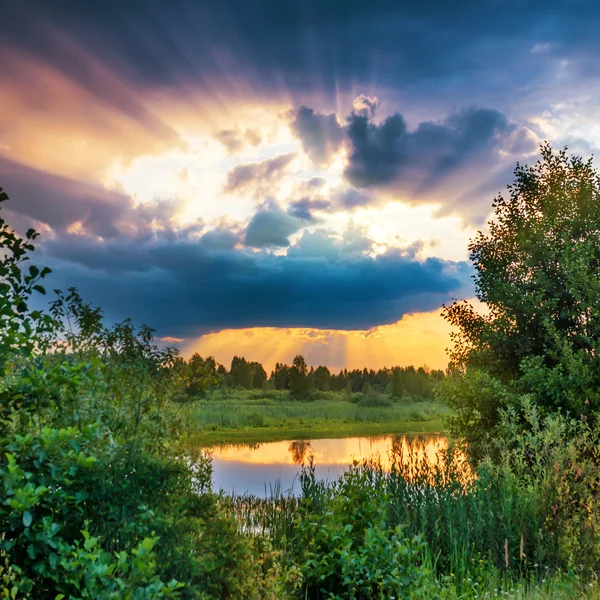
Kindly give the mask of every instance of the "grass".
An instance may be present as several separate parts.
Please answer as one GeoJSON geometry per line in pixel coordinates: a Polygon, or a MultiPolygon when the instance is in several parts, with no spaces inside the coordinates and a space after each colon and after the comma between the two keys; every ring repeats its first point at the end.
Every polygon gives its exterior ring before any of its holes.
{"type": "MultiPolygon", "coordinates": [[[[540,535],[545,526],[537,508],[539,497],[533,502],[527,502],[528,493],[516,484],[511,475],[502,470],[480,470],[476,479],[465,475],[471,472],[463,457],[451,451],[441,453],[439,462],[430,462],[426,456],[409,460],[400,451],[391,473],[383,472],[375,462],[352,467],[356,475],[344,485],[344,478],[327,482],[316,479],[312,468],[304,472],[301,498],[283,495],[276,484],[271,497],[264,499],[248,496],[222,496],[222,502],[237,519],[241,531],[247,535],[262,537],[285,558],[299,553],[297,531],[314,514],[327,515],[345,505],[345,510],[357,510],[349,522],[356,523],[369,514],[368,498],[379,498],[386,511],[389,527],[401,523],[407,538],[419,535],[426,543],[422,562],[440,586],[430,597],[449,600],[467,600],[485,598],[509,598],[517,600],[559,600],[600,598],[600,590],[596,576],[584,576],[568,567],[556,552],[558,540],[551,535],[540,535]],[[340,506],[339,498],[346,494],[349,502],[340,506]],[[366,496],[360,492],[366,485],[371,491],[366,496]]],[[[331,534],[340,538],[345,530],[336,527],[331,534]]],[[[321,521],[317,520],[315,527],[322,528],[321,521]]]]}
{"type": "Polygon", "coordinates": [[[250,444],[280,441],[291,439],[328,439],[365,436],[376,436],[400,434],[437,433],[443,432],[443,423],[440,418],[428,421],[405,421],[376,423],[368,422],[344,423],[320,423],[303,427],[295,427],[285,426],[280,429],[268,428],[253,428],[247,427],[239,429],[205,431],[192,435],[190,442],[196,446],[213,446],[233,444],[250,444]]]}
{"type": "Polygon", "coordinates": [[[392,400],[385,396],[371,398],[355,394],[349,399],[345,394],[330,392],[317,394],[313,401],[292,400],[287,392],[270,391],[219,390],[194,405],[191,415],[194,431],[191,441],[196,446],[206,446],[233,443],[255,443],[293,439],[309,439],[420,433],[438,433],[443,431],[443,417],[450,412],[445,406],[431,401],[392,400]]]}

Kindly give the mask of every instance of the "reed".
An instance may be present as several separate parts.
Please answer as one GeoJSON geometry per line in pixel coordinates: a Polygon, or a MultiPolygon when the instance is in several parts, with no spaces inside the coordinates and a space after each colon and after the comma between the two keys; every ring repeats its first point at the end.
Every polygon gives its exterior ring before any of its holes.
{"type": "MultiPolygon", "coordinates": [[[[474,473],[463,454],[452,446],[439,450],[436,457],[426,456],[423,439],[415,438],[409,445],[394,447],[391,470],[385,471],[378,462],[355,463],[350,469],[357,490],[364,489],[386,509],[386,528],[401,526],[406,539],[418,536],[426,542],[421,562],[433,575],[443,590],[443,598],[471,598],[494,597],[551,599],[599,597],[595,578],[580,576],[565,559],[557,536],[547,529],[546,517],[540,507],[540,488],[528,486],[507,466],[484,463],[474,473]]],[[[268,539],[272,547],[287,553],[299,552],[293,546],[297,528],[307,513],[324,514],[336,506],[337,498],[348,493],[348,474],[330,483],[317,479],[313,465],[309,463],[301,473],[301,493],[297,499],[285,494],[275,485],[266,499],[244,496],[227,499],[228,507],[236,516],[244,533],[268,539]]]]}

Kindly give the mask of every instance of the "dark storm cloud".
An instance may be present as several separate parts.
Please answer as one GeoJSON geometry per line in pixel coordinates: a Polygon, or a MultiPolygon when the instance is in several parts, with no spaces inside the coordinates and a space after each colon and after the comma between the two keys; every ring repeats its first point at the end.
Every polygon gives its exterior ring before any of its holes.
{"type": "Polygon", "coordinates": [[[291,214],[284,212],[280,207],[273,203],[271,203],[259,210],[251,219],[246,229],[244,242],[246,246],[257,248],[263,248],[286,247],[290,245],[289,236],[298,231],[306,225],[306,221],[291,214]]]}
{"type": "Polygon", "coordinates": [[[42,236],[34,261],[54,268],[48,287],[78,287],[89,301],[104,308],[109,319],[120,319],[128,315],[158,328],[161,335],[190,336],[230,327],[272,326],[362,329],[396,321],[408,312],[434,309],[452,296],[462,294],[469,279],[468,265],[433,259],[420,262],[403,251],[391,251],[376,257],[367,256],[373,243],[359,226],[351,226],[336,240],[325,233],[305,234],[288,249],[288,255],[275,255],[255,247],[288,245],[287,236],[300,229],[306,221],[285,213],[274,203],[263,205],[244,231],[221,228],[203,232],[201,222],[182,228],[170,223],[173,207],[168,203],[133,205],[130,197],[28,169],[5,161],[1,180],[12,198],[3,208],[50,225],[55,234],[42,236]],[[81,223],[84,230],[71,235],[69,225],[81,223]]]}
{"type": "Polygon", "coordinates": [[[354,114],[349,118],[348,125],[349,155],[345,175],[349,182],[358,187],[383,186],[395,183],[412,190],[426,189],[430,184],[443,178],[453,171],[458,170],[468,161],[478,155],[491,153],[501,145],[504,136],[513,132],[517,126],[509,123],[506,117],[498,111],[489,109],[470,109],[451,115],[442,122],[423,122],[413,131],[409,131],[402,115],[397,113],[387,118],[380,124],[374,124],[366,114],[354,114]]]}
{"type": "Polygon", "coordinates": [[[337,242],[323,233],[313,235],[312,243],[306,239],[291,247],[288,256],[279,256],[264,252],[222,247],[218,242],[191,239],[165,242],[160,238],[140,244],[121,239],[103,243],[74,236],[48,241],[42,245],[45,261],[55,269],[48,284],[54,287],[77,286],[86,298],[102,306],[111,319],[132,315],[137,322],[145,322],[157,328],[160,334],[188,337],[222,329],[258,326],[364,329],[397,321],[406,313],[434,309],[453,296],[462,294],[470,286],[468,265],[431,258],[421,262],[400,251],[391,251],[373,258],[362,253],[370,243],[355,230],[337,242]]]}
{"type": "Polygon", "coordinates": [[[320,165],[326,163],[329,159],[339,148],[343,139],[343,128],[338,122],[335,113],[325,114],[306,107],[302,106],[296,110],[292,112],[291,128],[302,144],[304,151],[308,154],[315,164],[320,165]]]}
{"type": "Polygon", "coordinates": [[[269,183],[272,178],[276,178],[290,163],[296,157],[295,153],[288,153],[264,161],[237,165],[228,172],[226,182],[224,187],[224,191],[231,192],[243,190],[255,184],[269,183]]]}
{"type": "MultiPolygon", "coordinates": [[[[99,186],[55,175],[0,157],[0,181],[10,197],[15,198],[7,207],[13,213],[47,225],[60,235],[64,233],[71,225],[78,224],[90,235],[96,235],[105,238],[124,236],[132,238],[144,238],[152,235],[156,226],[166,231],[170,229],[169,221],[179,206],[179,202],[170,200],[154,202],[150,204],[134,204],[132,198],[122,193],[107,190],[99,186]]],[[[199,223],[189,227],[196,229],[200,227],[199,223]]]]}
{"type": "MultiPolygon", "coordinates": [[[[584,0],[571,6],[560,0],[515,0],[480,2],[474,0],[409,2],[386,0],[340,2],[336,0],[259,0],[250,3],[237,0],[208,1],[176,0],[167,3],[150,0],[93,0],[75,3],[70,0],[33,0],[27,3],[13,3],[3,14],[0,35],[7,43],[52,63],[100,95],[108,93],[95,72],[89,70],[69,48],[59,48],[48,32],[65,31],[81,46],[118,71],[136,86],[161,87],[193,81],[206,95],[217,100],[219,87],[228,83],[233,91],[240,76],[250,78],[253,91],[266,94],[283,88],[297,93],[315,88],[333,98],[338,90],[373,84],[385,89],[402,90],[412,86],[427,87],[433,80],[439,89],[459,84],[465,90],[507,94],[506,77],[510,73],[515,90],[528,83],[555,57],[594,56],[598,49],[597,29],[600,7],[594,0],[584,0]],[[554,44],[546,56],[531,54],[532,47],[550,41],[554,44]]],[[[128,103],[131,99],[112,97],[109,101],[128,103]]]]}
{"type": "MultiPolygon", "coordinates": [[[[537,153],[539,138],[525,125],[512,122],[499,110],[474,107],[455,112],[440,121],[424,121],[410,129],[403,115],[397,112],[382,120],[375,120],[378,99],[360,96],[353,102],[353,109],[341,131],[342,141],[346,149],[345,178],[350,185],[337,188],[323,194],[319,185],[312,188],[306,181],[297,188],[304,198],[291,205],[292,210],[310,211],[310,201],[327,200],[327,206],[314,206],[315,210],[350,211],[358,207],[369,206],[395,198],[415,204],[425,202],[438,204],[440,214],[459,213],[464,220],[479,224],[489,213],[491,200],[511,179],[515,163],[520,160],[527,160],[537,153]]],[[[330,156],[331,148],[328,136],[310,137],[312,144],[322,144],[319,156],[330,156]]],[[[297,135],[303,135],[303,131],[296,130],[297,135]]],[[[316,153],[316,146],[311,148],[312,153],[316,153]]]]}

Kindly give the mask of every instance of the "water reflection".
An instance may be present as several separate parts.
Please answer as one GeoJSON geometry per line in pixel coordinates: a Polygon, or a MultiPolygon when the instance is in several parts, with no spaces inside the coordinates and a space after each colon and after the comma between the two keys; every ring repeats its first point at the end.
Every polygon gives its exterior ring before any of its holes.
{"type": "Polygon", "coordinates": [[[395,436],[313,440],[299,440],[250,445],[233,445],[212,448],[213,489],[238,494],[248,493],[263,497],[274,491],[299,492],[298,476],[302,466],[312,457],[318,477],[330,480],[337,478],[353,461],[378,460],[384,470],[390,470],[393,455],[412,462],[424,458],[433,463],[439,460],[439,453],[447,449],[448,443],[446,436],[431,435],[427,436],[395,436]]]}
{"type": "Polygon", "coordinates": [[[310,441],[299,440],[293,441],[289,444],[289,450],[291,453],[294,464],[298,465],[302,465],[304,462],[308,451],[312,449],[310,441]]]}

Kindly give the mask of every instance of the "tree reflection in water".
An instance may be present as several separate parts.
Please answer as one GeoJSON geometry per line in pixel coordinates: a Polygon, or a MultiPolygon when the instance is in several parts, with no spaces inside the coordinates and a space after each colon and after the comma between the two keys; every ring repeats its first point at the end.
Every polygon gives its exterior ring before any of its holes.
{"type": "Polygon", "coordinates": [[[291,441],[289,445],[289,450],[292,456],[294,464],[298,465],[302,465],[306,456],[307,452],[311,449],[311,445],[310,441],[301,440],[291,441]]]}

